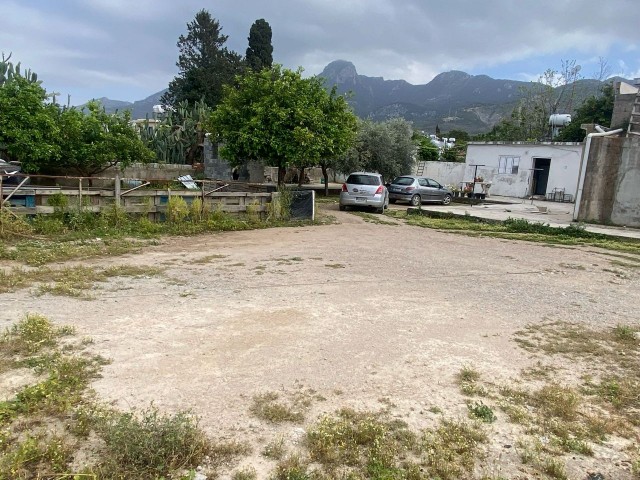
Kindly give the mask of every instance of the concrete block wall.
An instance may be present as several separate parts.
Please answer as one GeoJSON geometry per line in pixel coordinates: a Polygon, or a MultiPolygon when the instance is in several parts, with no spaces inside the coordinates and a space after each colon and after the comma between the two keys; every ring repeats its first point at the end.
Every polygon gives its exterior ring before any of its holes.
{"type": "Polygon", "coordinates": [[[640,183],[640,138],[610,137],[596,137],[592,139],[578,214],[578,220],[583,221],[617,225],[640,227],[640,191],[638,187],[640,183]]]}

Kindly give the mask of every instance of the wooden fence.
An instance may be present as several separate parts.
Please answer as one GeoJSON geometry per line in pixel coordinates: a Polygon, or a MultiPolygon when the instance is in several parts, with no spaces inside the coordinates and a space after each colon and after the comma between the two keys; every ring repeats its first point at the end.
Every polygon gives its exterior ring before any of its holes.
{"type": "Polygon", "coordinates": [[[200,199],[205,209],[236,214],[248,212],[264,214],[275,193],[262,193],[223,191],[231,185],[218,181],[194,180],[196,189],[149,188],[152,181],[145,181],[98,177],[102,180],[112,180],[115,188],[88,188],[89,179],[85,177],[50,177],[38,176],[42,178],[62,179],[66,182],[77,181],[78,187],[27,185],[28,177],[23,175],[23,179],[17,184],[8,184],[0,178],[0,209],[19,215],[51,214],[55,212],[55,196],[64,195],[69,206],[82,206],[82,210],[97,212],[118,205],[127,213],[147,214],[150,219],[163,219],[170,197],[182,197],[189,206],[196,199],[200,199]],[[136,185],[131,187],[122,187],[122,183],[132,185],[136,185]]]}

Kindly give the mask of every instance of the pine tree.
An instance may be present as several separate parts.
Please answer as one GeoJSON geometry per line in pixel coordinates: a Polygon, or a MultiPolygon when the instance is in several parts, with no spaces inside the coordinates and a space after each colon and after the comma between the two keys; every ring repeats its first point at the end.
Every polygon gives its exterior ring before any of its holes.
{"type": "Polygon", "coordinates": [[[219,22],[211,16],[209,12],[203,9],[197,13],[193,21],[187,24],[187,35],[180,35],[177,45],[180,53],[176,64],[179,68],[179,74],[170,82],[168,91],[162,96],[162,103],[174,105],[185,100],[192,103],[203,99],[207,105],[213,108],[218,104],[222,96],[222,87],[233,82],[235,75],[241,72],[242,68],[241,56],[223,46],[229,37],[222,34],[219,22]]]}
{"type": "Polygon", "coordinates": [[[264,68],[270,68],[273,63],[273,47],[271,43],[272,39],[272,30],[268,22],[263,19],[257,19],[251,27],[248,39],[249,45],[246,51],[246,62],[253,71],[258,71],[264,68]]]}

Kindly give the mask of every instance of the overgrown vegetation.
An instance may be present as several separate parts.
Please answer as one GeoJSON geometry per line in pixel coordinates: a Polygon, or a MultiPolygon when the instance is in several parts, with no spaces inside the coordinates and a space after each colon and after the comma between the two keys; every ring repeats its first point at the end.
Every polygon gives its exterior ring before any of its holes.
{"type": "Polygon", "coordinates": [[[245,215],[231,215],[217,210],[209,212],[198,199],[188,206],[180,197],[171,197],[167,209],[167,221],[150,221],[146,214],[130,215],[115,207],[96,214],[75,205],[68,205],[66,197],[62,197],[61,203],[57,203],[55,196],[53,201],[56,212],[51,215],[38,215],[31,219],[15,217],[5,212],[0,217],[0,259],[12,260],[25,264],[35,266],[72,259],[118,255],[138,251],[143,247],[152,244],[163,235],[192,235],[210,232],[243,230],[284,226],[295,226],[309,224],[304,221],[290,221],[288,213],[290,198],[283,192],[274,204],[269,204],[267,216],[251,211],[245,215]]]}
{"type": "Polygon", "coordinates": [[[55,326],[42,315],[30,314],[5,332],[0,339],[0,374],[12,370],[31,370],[32,381],[18,389],[13,397],[0,403],[0,479],[73,478],[125,479],[132,478],[188,478],[188,472],[201,464],[213,473],[220,465],[248,453],[247,446],[234,442],[212,442],[198,427],[197,419],[188,412],[179,412],[174,415],[165,414],[153,407],[143,410],[124,413],[97,403],[88,383],[99,375],[105,360],[85,350],[89,342],[74,340],[72,328],[55,326]],[[77,458],[86,459],[78,465],[77,458]]]}

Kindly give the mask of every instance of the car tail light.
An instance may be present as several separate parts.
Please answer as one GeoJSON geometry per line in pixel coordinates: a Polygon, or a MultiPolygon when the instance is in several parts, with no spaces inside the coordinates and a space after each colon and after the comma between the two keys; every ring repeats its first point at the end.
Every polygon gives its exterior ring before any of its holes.
{"type": "Polygon", "coordinates": [[[381,184],[377,189],[375,193],[376,195],[379,194],[383,193],[383,188],[384,188],[381,184]]]}
{"type": "Polygon", "coordinates": [[[405,188],[405,192],[409,192],[415,189],[415,187],[411,186],[405,188]]]}
{"type": "Polygon", "coordinates": [[[346,183],[344,183],[343,182],[342,187],[341,191],[343,192],[347,192],[348,191],[347,188],[346,183]]]}

